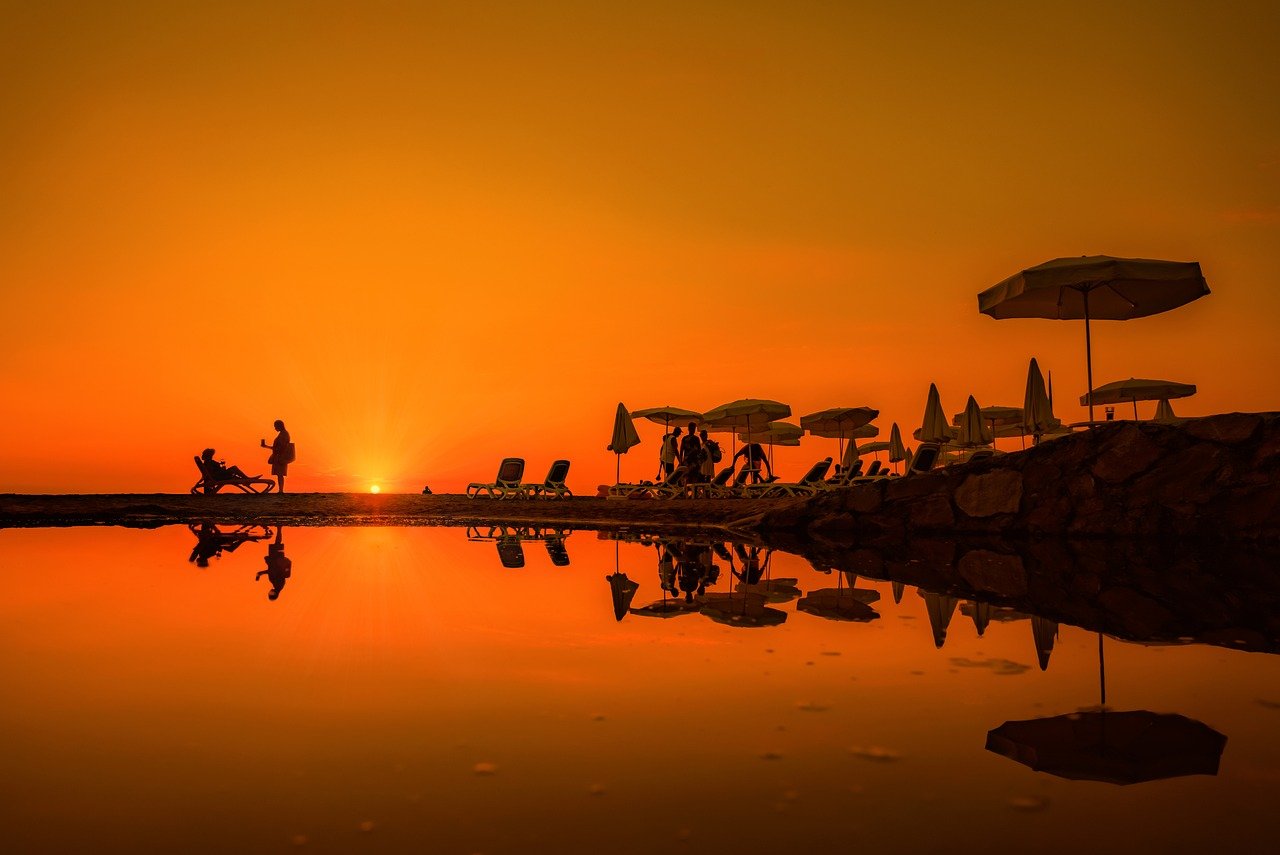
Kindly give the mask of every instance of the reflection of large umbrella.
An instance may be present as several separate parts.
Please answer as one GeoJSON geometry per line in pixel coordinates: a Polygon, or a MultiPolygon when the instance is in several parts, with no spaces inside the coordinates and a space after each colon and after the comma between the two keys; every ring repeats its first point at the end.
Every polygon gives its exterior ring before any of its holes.
{"type": "Polygon", "coordinates": [[[812,590],[797,602],[797,610],[834,621],[868,622],[879,618],[880,614],[870,607],[869,603],[879,599],[879,593],[871,589],[844,588],[838,587],[812,590]]]}
{"type": "MultiPolygon", "coordinates": [[[[1135,421],[1138,417],[1137,402],[1142,401],[1182,398],[1194,395],[1198,389],[1195,385],[1179,383],[1173,381],[1130,378],[1126,380],[1109,383],[1092,391],[1093,404],[1114,404],[1132,401],[1135,421]]],[[[1080,400],[1083,405],[1088,401],[1090,395],[1086,394],[1080,400]]]]}
{"type": "Polygon", "coordinates": [[[1031,620],[1032,632],[1039,666],[1041,671],[1046,671],[1048,666],[1058,632],[1058,623],[1048,619],[1032,615],[1031,620]]]}
{"type": "Polygon", "coordinates": [[[616,413],[611,442],[607,449],[615,454],[617,460],[616,471],[617,482],[620,482],[620,456],[634,446],[639,444],[640,440],[631,417],[623,404],[619,402],[616,413]]]}
{"type": "Polygon", "coordinates": [[[623,572],[616,572],[606,577],[611,589],[614,613],[616,620],[621,621],[629,611],[630,605],[640,585],[631,580],[623,572]]]}
{"type": "Polygon", "coordinates": [[[1178,715],[1144,711],[1114,711],[1100,710],[1030,720],[1008,721],[988,733],[986,748],[1038,771],[1068,779],[1106,782],[1121,785],[1199,774],[1216,775],[1227,738],[1201,722],[1178,715]]]}
{"type": "Polygon", "coordinates": [[[919,441],[926,442],[948,443],[953,439],[953,435],[948,426],[940,400],[940,396],[936,384],[931,383],[920,429],[916,436],[919,441]]]}
{"type": "Polygon", "coordinates": [[[838,457],[842,458],[844,453],[844,441],[851,436],[851,432],[870,423],[879,415],[879,411],[869,407],[841,407],[824,410],[801,417],[800,426],[810,434],[821,437],[838,439],[838,457]]]}
{"type": "MultiPolygon", "coordinates": [[[[1093,256],[1074,258],[1059,258],[1025,270],[980,293],[978,297],[979,311],[998,319],[1015,318],[1081,319],[1085,320],[1087,383],[1093,389],[1090,326],[1090,319],[1126,320],[1156,314],[1176,308],[1208,294],[1209,290],[1198,263],[1093,256]]],[[[1089,400],[1090,422],[1094,419],[1093,402],[1089,400]]]]}
{"type": "Polygon", "coordinates": [[[766,599],[762,594],[748,593],[737,597],[730,594],[706,594],[701,597],[701,613],[716,622],[739,627],[758,627],[779,625],[787,620],[787,612],[765,606],[766,599]]]}
{"type": "Polygon", "coordinates": [[[958,423],[959,431],[956,444],[968,447],[984,446],[993,442],[993,429],[989,429],[982,411],[972,394],[968,399],[964,412],[960,415],[958,423]]]}

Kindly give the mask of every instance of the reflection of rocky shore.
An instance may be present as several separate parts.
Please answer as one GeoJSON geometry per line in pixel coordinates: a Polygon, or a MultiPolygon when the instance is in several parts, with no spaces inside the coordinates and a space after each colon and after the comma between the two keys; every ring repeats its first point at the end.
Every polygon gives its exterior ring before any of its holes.
{"type": "Polygon", "coordinates": [[[1120,422],[1047,442],[1029,450],[906,478],[888,479],[769,508],[747,522],[762,531],[801,531],[832,540],[885,536],[974,534],[1016,536],[1242,538],[1280,538],[1280,414],[1236,414],[1189,420],[1177,425],[1120,422]]]}
{"type": "Polygon", "coordinates": [[[1200,550],[1160,543],[1077,540],[997,541],[921,539],[873,548],[842,547],[799,538],[773,538],[777,547],[802,553],[816,564],[873,578],[916,585],[924,590],[984,601],[1128,640],[1165,642],[1191,641],[1280,653],[1280,548],[1239,545],[1200,550]]]}

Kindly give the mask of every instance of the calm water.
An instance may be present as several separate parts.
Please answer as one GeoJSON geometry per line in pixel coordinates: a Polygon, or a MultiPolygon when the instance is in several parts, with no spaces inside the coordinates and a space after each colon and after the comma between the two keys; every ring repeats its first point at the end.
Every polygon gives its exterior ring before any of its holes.
{"type": "Polygon", "coordinates": [[[664,547],[576,533],[561,541],[469,539],[462,529],[380,528],[287,529],[277,550],[274,539],[204,541],[182,526],[150,531],[105,528],[0,531],[3,767],[0,773],[1,848],[8,852],[597,852],[978,851],[1196,851],[1255,846],[1280,832],[1274,801],[1280,774],[1280,657],[1207,646],[1149,646],[1105,639],[1106,693],[1109,710],[1177,713],[1227,737],[1217,775],[1179,773],[1208,762],[1189,740],[1168,739],[1163,759],[1127,758],[1128,769],[1172,776],[1124,786],[1039,772],[986,748],[987,732],[1007,722],[1071,713],[1100,703],[1098,635],[997,609],[980,638],[971,603],[956,602],[878,581],[819,572],[798,556],[682,546],[664,547]],[[616,621],[614,595],[637,583],[631,607],[678,597],[712,566],[719,622],[693,610],[663,619],[631,613],[616,621]],[[838,621],[797,609],[799,596],[824,589],[808,601],[835,605],[862,621],[838,621]],[[289,562],[292,570],[274,602],[270,592],[289,562]],[[742,592],[732,571],[761,578],[742,592]]]}

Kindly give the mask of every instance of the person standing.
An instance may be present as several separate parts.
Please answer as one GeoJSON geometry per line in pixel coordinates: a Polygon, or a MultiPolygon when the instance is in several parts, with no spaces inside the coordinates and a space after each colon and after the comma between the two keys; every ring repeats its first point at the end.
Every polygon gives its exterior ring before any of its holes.
{"type": "Polygon", "coordinates": [[[685,483],[698,483],[702,476],[702,452],[701,442],[696,431],[698,426],[693,422],[689,422],[688,432],[680,441],[680,462],[684,466],[685,483]]]}
{"type": "Polygon", "coordinates": [[[657,479],[662,480],[669,476],[675,468],[678,453],[677,444],[680,431],[678,427],[674,433],[665,433],[660,450],[660,467],[657,479]]]}
{"type": "Polygon", "coordinates": [[[722,452],[718,442],[709,438],[707,429],[699,431],[702,447],[702,455],[701,473],[705,481],[709,483],[714,480],[716,466],[722,459],[722,452]]]}
{"type": "Polygon", "coordinates": [[[288,466],[295,458],[295,448],[282,420],[276,420],[272,426],[278,432],[271,445],[267,445],[265,439],[261,441],[261,447],[269,448],[272,452],[268,459],[272,473],[277,479],[279,492],[284,494],[284,482],[288,466]]]}

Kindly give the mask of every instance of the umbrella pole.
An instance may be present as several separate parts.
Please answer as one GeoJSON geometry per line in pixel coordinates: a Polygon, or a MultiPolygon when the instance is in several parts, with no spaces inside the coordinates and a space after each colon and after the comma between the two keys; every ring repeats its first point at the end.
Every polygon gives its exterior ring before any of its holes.
{"type": "Polygon", "coordinates": [[[1083,294],[1083,302],[1086,338],[1086,350],[1087,380],[1088,388],[1087,395],[1089,410],[1089,420],[1091,424],[1094,420],[1093,387],[1092,374],[1091,343],[1089,304],[1089,289],[1084,289],[1083,294]]]}
{"type": "Polygon", "coordinates": [[[1103,634],[1099,631],[1098,637],[1099,672],[1100,684],[1100,706],[1105,707],[1106,703],[1105,676],[1105,666],[1103,646],[1103,634]]]}
{"type": "Polygon", "coordinates": [[[620,453],[615,453],[616,465],[616,484],[620,484],[620,453]]]}
{"type": "Polygon", "coordinates": [[[1135,422],[1138,421],[1138,414],[1137,401],[1136,396],[1133,400],[1134,418],[1135,422]]]}

